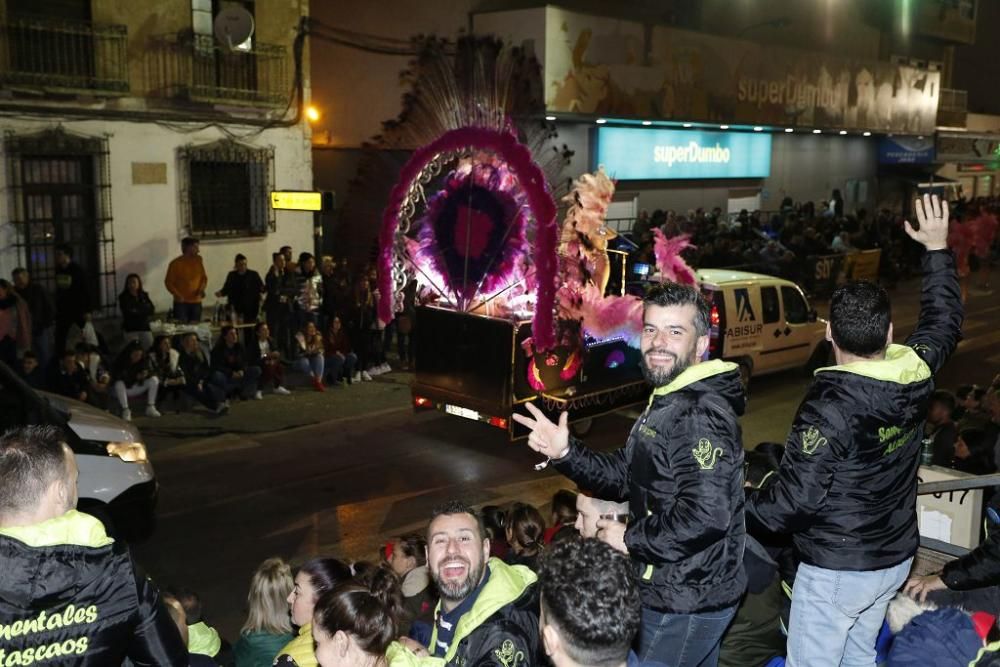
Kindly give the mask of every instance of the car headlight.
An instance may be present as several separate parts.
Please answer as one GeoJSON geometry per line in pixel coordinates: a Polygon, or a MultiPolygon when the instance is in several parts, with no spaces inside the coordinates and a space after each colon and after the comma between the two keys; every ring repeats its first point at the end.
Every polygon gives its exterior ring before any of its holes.
{"type": "Polygon", "coordinates": [[[107,444],[106,450],[109,456],[116,456],[125,462],[138,463],[144,463],[148,462],[147,452],[143,443],[139,442],[113,442],[107,444]]]}

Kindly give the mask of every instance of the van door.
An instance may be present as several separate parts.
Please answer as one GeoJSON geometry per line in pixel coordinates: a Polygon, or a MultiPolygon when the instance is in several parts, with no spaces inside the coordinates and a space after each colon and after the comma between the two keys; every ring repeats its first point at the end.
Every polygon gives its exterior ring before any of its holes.
{"type": "Polygon", "coordinates": [[[779,294],[776,285],[760,285],[762,335],[761,336],[761,349],[755,363],[755,371],[764,372],[775,370],[780,362],[778,349],[779,344],[775,332],[783,327],[779,294]]]}
{"type": "Polygon", "coordinates": [[[759,286],[750,285],[731,287],[727,285],[724,289],[725,293],[725,329],[723,358],[734,359],[745,356],[754,357],[754,370],[757,371],[757,358],[762,346],[763,335],[762,308],[759,286]]]}
{"type": "Polygon", "coordinates": [[[806,300],[797,287],[786,285],[780,285],[781,305],[781,318],[777,324],[765,329],[772,329],[767,337],[771,345],[765,354],[771,358],[771,367],[775,370],[802,367],[807,363],[817,340],[818,323],[809,321],[809,310],[806,300]]]}

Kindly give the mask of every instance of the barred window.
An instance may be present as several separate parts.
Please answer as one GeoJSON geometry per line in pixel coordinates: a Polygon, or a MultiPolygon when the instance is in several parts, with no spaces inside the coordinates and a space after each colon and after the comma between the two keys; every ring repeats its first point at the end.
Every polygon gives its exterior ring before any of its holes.
{"type": "Polygon", "coordinates": [[[273,169],[274,151],[272,147],[258,148],[226,140],[211,144],[180,149],[181,185],[185,226],[192,235],[204,238],[216,238],[262,236],[275,229],[274,213],[269,204],[269,194],[273,187],[273,169]]]}

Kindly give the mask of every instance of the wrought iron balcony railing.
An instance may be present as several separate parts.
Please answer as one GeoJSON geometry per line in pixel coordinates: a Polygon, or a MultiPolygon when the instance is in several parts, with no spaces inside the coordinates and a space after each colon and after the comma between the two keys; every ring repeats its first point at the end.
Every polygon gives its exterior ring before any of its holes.
{"type": "Polygon", "coordinates": [[[9,17],[0,22],[0,84],[35,88],[112,93],[120,94],[129,92],[127,56],[127,31],[125,25],[105,24],[50,19],[9,17]]]}
{"type": "Polygon", "coordinates": [[[167,97],[182,97],[196,102],[272,107],[286,105],[290,92],[286,47],[277,45],[255,43],[244,49],[230,49],[219,45],[209,36],[177,34],[157,37],[149,54],[147,72],[154,94],[167,97]]]}

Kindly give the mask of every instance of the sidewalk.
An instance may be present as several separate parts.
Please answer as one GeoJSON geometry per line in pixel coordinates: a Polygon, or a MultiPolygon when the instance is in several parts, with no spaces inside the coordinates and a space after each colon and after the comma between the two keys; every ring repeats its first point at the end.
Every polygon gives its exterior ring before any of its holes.
{"type": "Polygon", "coordinates": [[[218,416],[201,406],[176,413],[170,403],[161,408],[162,418],[143,417],[142,410],[135,410],[134,422],[144,436],[151,453],[165,452],[191,439],[202,439],[225,435],[244,435],[273,433],[321,423],[339,418],[407,410],[411,408],[410,384],[414,376],[411,372],[394,371],[377,377],[369,382],[358,382],[349,386],[329,387],[322,393],[315,391],[311,385],[296,385],[289,387],[292,395],[282,396],[265,391],[263,400],[232,401],[229,414],[218,416]]]}

